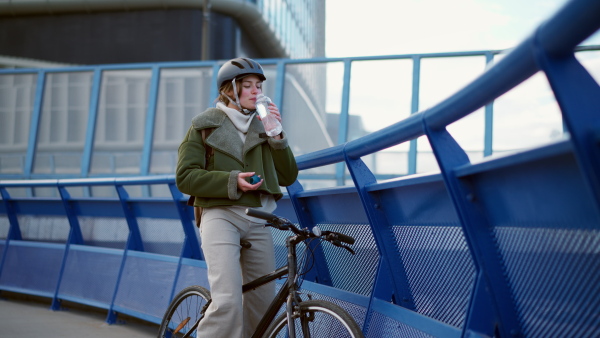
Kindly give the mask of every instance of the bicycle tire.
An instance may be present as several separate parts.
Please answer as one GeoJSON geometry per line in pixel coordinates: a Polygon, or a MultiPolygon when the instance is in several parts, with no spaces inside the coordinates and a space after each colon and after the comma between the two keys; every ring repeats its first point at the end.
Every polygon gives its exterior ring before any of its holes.
{"type": "MultiPolygon", "coordinates": [[[[318,300],[309,300],[299,304],[301,316],[295,319],[295,325],[296,337],[306,337],[317,338],[321,337],[328,338],[334,337],[339,338],[344,338],[348,337],[357,338],[364,338],[363,334],[359,326],[351,316],[342,308],[335,304],[328,301],[318,300]],[[309,335],[303,334],[302,321],[306,322],[309,335]]],[[[288,325],[287,314],[283,313],[272,322],[263,336],[265,338],[271,338],[288,337],[288,325]]]]}
{"type": "Polygon", "coordinates": [[[196,323],[201,316],[204,307],[210,299],[210,293],[205,287],[195,285],[187,287],[178,293],[171,302],[164,315],[159,330],[158,338],[183,337],[185,333],[191,332],[189,337],[196,337],[196,323]]]}

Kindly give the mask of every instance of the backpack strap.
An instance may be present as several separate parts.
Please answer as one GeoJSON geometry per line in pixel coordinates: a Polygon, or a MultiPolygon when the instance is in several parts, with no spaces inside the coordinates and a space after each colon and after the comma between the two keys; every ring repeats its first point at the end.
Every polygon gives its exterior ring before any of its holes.
{"type": "Polygon", "coordinates": [[[207,128],[201,130],[202,139],[204,144],[205,150],[205,166],[207,166],[210,158],[214,154],[214,150],[206,143],[206,138],[210,136],[210,135],[214,129],[215,128],[207,128]]]}
{"type": "MultiPolygon", "coordinates": [[[[208,164],[210,157],[214,155],[214,151],[212,147],[211,147],[206,143],[206,139],[212,132],[215,128],[208,128],[200,130],[205,149],[205,170],[208,164]]],[[[194,207],[194,213],[195,223],[197,227],[200,227],[202,211],[202,207],[194,207]]],[[[194,206],[195,196],[190,196],[187,202],[187,206],[194,206]]]]}

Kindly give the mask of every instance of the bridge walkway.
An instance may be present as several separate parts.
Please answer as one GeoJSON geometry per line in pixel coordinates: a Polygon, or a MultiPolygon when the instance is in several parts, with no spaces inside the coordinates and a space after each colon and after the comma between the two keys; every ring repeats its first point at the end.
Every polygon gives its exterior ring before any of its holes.
{"type": "Polygon", "coordinates": [[[58,311],[50,310],[50,301],[46,299],[3,292],[0,296],[0,329],[3,337],[17,337],[32,338],[36,337],[57,338],[83,337],[90,338],[120,338],[124,337],[135,338],[145,338],[156,337],[159,326],[130,317],[119,316],[120,320],[117,324],[112,325],[106,324],[106,312],[101,310],[76,304],[68,304],[68,308],[58,311]]]}

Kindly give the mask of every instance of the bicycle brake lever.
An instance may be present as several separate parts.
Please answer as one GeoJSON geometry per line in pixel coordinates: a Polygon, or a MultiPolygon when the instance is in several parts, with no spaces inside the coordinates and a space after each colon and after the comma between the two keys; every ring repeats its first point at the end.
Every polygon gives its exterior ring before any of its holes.
{"type": "Polygon", "coordinates": [[[357,254],[355,252],[355,251],[348,246],[344,244],[342,244],[342,242],[338,240],[332,240],[334,241],[330,241],[333,245],[343,248],[347,250],[353,255],[357,254]]]}
{"type": "Polygon", "coordinates": [[[345,245],[339,245],[343,248],[347,250],[353,255],[355,255],[356,254],[354,250],[349,247],[345,245]]]}

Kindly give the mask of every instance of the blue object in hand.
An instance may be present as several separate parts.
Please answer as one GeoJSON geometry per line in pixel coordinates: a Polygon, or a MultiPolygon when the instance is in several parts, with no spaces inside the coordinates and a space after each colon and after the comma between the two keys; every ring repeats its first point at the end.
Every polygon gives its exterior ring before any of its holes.
{"type": "Polygon", "coordinates": [[[248,180],[250,184],[255,184],[259,182],[260,182],[261,178],[257,175],[256,174],[248,178],[248,180]]]}

